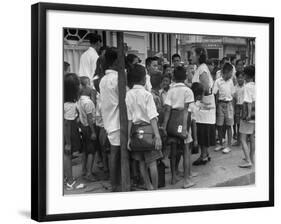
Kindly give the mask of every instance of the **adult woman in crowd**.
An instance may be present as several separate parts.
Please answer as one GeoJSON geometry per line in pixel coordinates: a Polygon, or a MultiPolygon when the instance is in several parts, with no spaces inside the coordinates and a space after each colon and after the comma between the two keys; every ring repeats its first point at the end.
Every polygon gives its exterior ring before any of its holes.
{"type": "Polygon", "coordinates": [[[197,65],[197,69],[196,69],[192,80],[192,84],[197,82],[200,83],[204,86],[204,95],[202,98],[201,102],[195,102],[200,104],[200,109],[196,116],[197,131],[198,143],[201,149],[201,153],[199,158],[193,162],[193,165],[204,165],[210,161],[208,150],[210,146],[214,146],[216,143],[215,135],[216,131],[215,127],[216,117],[215,97],[212,93],[213,79],[206,63],[207,59],[207,54],[205,48],[198,47],[193,49],[191,57],[193,63],[197,65]]]}

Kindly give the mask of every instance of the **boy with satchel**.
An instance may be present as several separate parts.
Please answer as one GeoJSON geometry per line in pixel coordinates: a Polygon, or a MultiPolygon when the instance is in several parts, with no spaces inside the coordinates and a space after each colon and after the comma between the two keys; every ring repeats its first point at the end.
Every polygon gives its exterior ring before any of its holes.
{"type": "Polygon", "coordinates": [[[127,75],[132,82],[133,86],[126,94],[126,101],[128,117],[128,149],[131,151],[133,159],[139,161],[140,172],[143,179],[148,190],[158,189],[158,179],[157,160],[162,158],[161,147],[162,149],[162,143],[157,124],[157,119],[158,113],[151,93],[145,90],[146,76],[145,69],[143,66],[136,64],[130,70],[127,75]],[[150,171],[151,181],[150,180],[148,172],[148,167],[150,171]]]}
{"type": "MultiPolygon", "coordinates": [[[[184,179],[183,188],[188,188],[194,186],[194,183],[190,180],[191,174],[191,154],[189,145],[192,140],[190,128],[191,124],[191,113],[188,111],[190,103],[194,102],[194,96],[192,91],[184,83],[186,76],[186,70],[182,67],[177,67],[174,71],[174,75],[175,83],[173,87],[169,90],[165,102],[165,113],[164,117],[163,128],[167,133],[168,136],[180,141],[184,144],[183,151],[183,157],[184,179]]],[[[177,182],[176,171],[176,158],[178,149],[177,146],[177,142],[173,142],[171,145],[171,160],[170,158],[172,178],[171,183],[174,184],[177,182]]]]}

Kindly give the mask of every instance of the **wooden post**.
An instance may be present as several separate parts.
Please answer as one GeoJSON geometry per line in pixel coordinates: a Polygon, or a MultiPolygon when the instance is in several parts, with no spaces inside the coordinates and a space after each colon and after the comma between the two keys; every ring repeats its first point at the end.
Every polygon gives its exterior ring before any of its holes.
{"type": "Polygon", "coordinates": [[[119,63],[118,68],[118,81],[119,99],[120,121],[120,138],[121,146],[120,144],[121,152],[121,183],[122,191],[130,191],[130,175],[129,156],[127,148],[127,143],[128,127],[127,110],[125,102],[126,90],[126,83],[125,66],[124,43],[124,36],[123,32],[117,32],[117,39],[118,59],[119,63]]]}

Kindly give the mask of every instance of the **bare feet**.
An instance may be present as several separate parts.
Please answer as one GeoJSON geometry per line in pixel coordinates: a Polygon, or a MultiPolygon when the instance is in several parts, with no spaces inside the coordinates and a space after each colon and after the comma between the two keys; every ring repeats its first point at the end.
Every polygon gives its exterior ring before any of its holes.
{"type": "Polygon", "coordinates": [[[147,190],[154,190],[153,186],[151,185],[153,184],[148,184],[146,187],[147,190]]]}
{"type": "Polygon", "coordinates": [[[171,183],[172,185],[176,184],[179,180],[180,179],[176,176],[174,177],[172,177],[171,183]]]}
{"type": "Polygon", "coordinates": [[[186,188],[184,189],[189,188],[190,188],[196,184],[190,180],[184,180],[183,188],[186,188]]]}
{"type": "Polygon", "coordinates": [[[240,168],[251,168],[252,167],[252,163],[248,161],[246,161],[246,162],[239,165],[240,168]]]}
{"type": "Polygon", "coordinates": [[[191,172],[190,176],[188,177],[192,178],[197,177],[199,174],[196,172],[191,172]]]}
{"type": "Polygon", "coordinates": [[[178,170],[177,172],[176,170],[176,175],[180,177],[184,177],[184,172],[178,170]]]}

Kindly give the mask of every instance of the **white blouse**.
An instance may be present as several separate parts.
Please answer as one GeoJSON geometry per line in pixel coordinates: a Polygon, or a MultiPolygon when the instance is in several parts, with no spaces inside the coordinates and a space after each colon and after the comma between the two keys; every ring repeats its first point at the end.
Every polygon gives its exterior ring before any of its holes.
{"type": "Polygon", "coordinates": [[[209,88],[211,89],[213,86],[213,79],[209,70],[206,64],[204,63],[200,65],[195,71],[192,81],[192,83],[199,82],[200,84],[200,78],[201,74],[206,73],[209,79],[209,88]]]}
{"type": "MultiPolygon", "coordinates": [[[[213,108],[211,109],[200,109],[200,110],[196,112],[196,121],[197,123],[210,124],[215,124],[216,122],[216,113],[215,98],[213,94],[207,96],[203,96],[203,97],[201,101],[202,104],[208,105],[209,108],[213,108]]],[[[212,91],[213,83],[214,83],[210,72],[206,64],[204,63],[197,68],[194,74],[192,81],[192,83],[199,82],[200,84],[200,75],[204,73],[205,73],[208,75],[209,81],[209,87],[210,91],[212,91]]]]}

